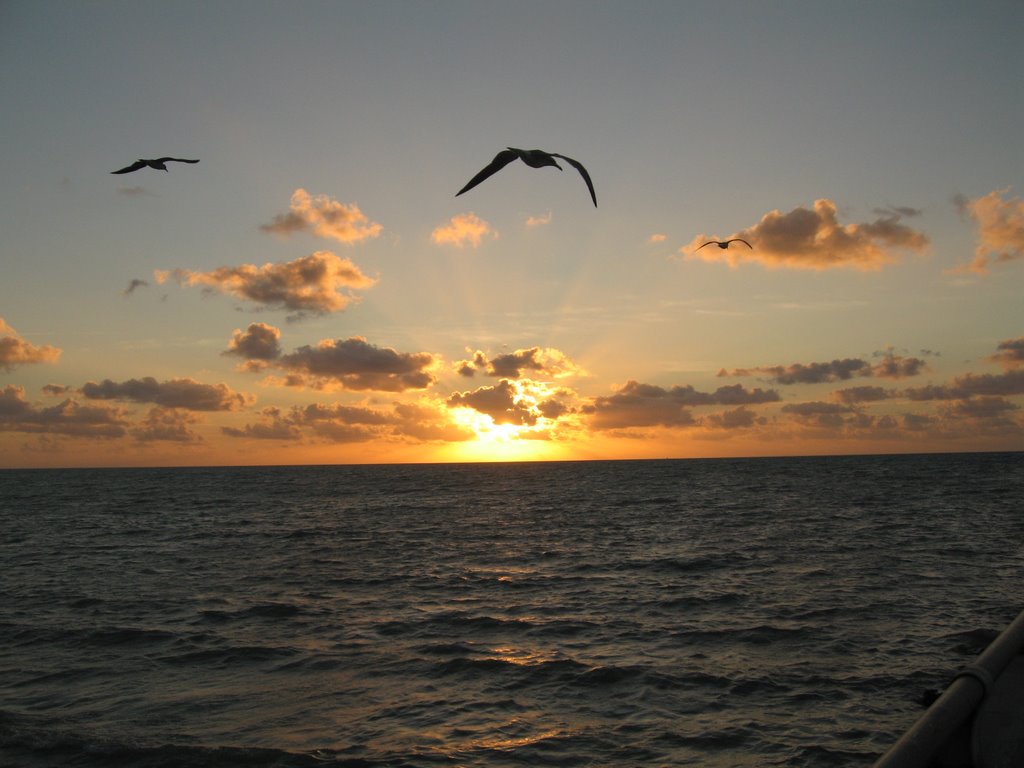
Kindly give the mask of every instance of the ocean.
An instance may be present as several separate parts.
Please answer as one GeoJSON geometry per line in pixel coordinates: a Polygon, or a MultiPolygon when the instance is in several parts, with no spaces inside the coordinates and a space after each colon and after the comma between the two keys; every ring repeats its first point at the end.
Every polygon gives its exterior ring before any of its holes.
{"type": "Polygon", "coordinates": [[[1024,606],[1024,453],[853,457],[434,465],[0,471],[0,764],[14,766],[349,766],[870,766],[922,712],[924,691],[943,688],[1024,606]]]}

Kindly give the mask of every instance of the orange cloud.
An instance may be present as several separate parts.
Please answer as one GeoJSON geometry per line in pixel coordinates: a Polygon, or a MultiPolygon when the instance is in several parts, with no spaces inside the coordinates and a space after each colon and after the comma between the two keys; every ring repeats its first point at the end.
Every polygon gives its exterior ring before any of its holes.
{"type": "Polygon", "coordinates": [[[4,318],[0,317],[0,351],[0,369],[8,371],[19,365],[56,362],[61,354],[62,350],[52,346],[37,347],[21,338],[14,329],[5,322],[4,318]]]}
{"type": "Polygon", "coordinates": [[[858,377],[901,378],[914,376],[928,369],[925,361],[919,358],[896,355],[892,350],[886,350],[881,362],[874,364],[859,358],[835,359],[829,362],[816,362],[808,364],[796,363],[786,366],[762,366],[751,368],[740,368],[729,371],[722,369],[717,373],[718,377],[735,376],[741,377],[763,375],[773,382],[785,385],[826,383],[858,377]]]}
{"type": "Polygon", "coordinates": [[[954,268],[952,272],[970,272],[985,274],[992,263],[1002,263],[1024,258],[1024,199],[1006,197],[1009,193],[1009,188],[993,191],[984,196],[971,200],[961,196],[956,199],[957,206],[972,218],[976,224],[978,240],[974,258],[970,263],[954,268]]]}
{"type": "Polygon", "coordinates": [[[276,327],[260,322],[250,324],[245,332],[235,329],[227,350],[223,351],[223,355],[233,355],[245,358],[246,362],[242,365],[245,370],[258,371],[266,367],[268,362],[279,357],[281,353],[280,340],[281,332],[276,327]]]}
{"type": "Polygon", "coordinates": [[[144,403],[150,402],[168,409],[182,409],[194,411],[231,411],[250,406],[256,399],[251,395],[234,391],[225,384],[209,385],[187,378],[158,382],[153,376],[140,379],[131,379],[120,383],[107,379],[99,383],[89,382],[82,386],[81,392],[87,399],[102,400],[118,400],[144,403]]]}
{"type": "Polygon", "coordinates": [[[485,236],[497,237],[498,233],[492,229],[489,223],[471,213],[454,215],[447,225],[436,227],[431,236],[432,241],[438,245],[448,244],[461,248],[468,244],[475,248],[479,246],[485,236]]]}
{"type": "Polygon", "coordinates": [[[586,375],[585,371],[574,363],[569,357],[559,350],[552,348],[533,347],[526,349],[521,349],[489,359],[482,351],[476,351],[471,360],[464,360],[456,362],[456,370],[461,376],[472,377],[478,369],[492,377],[516,379],[527,373],[532,376],[540,375],[555,378],[563,378],[571,376],[586,375]]]}
{"type": "Polygon", "coordinates": [[[157,442],[193,443],[202,442],[202,437],[190,428],[190,425],[201,422],[201,418],[190,411],[176,408],[168,408],[158,406],[151,408],[143,421],[131,429],[131,434],[140,442],[157,442]]]}
{"type": "Polygon", "coordinates": [[[548,224],[552,221],[553,216],[551,211],[546,212],[548,213],[538,216],[529,216],[526,220],[527,227],[532,228],[548,224]]]}
{"type": "Polygon", "coordinates": [[[925,235],[900,222],[909,209],[889,209],[873,222],[841,225],[838,221],[836,204],[828,199],[820,199],[814,202],[813,210],[799,207],[787,213],[774,210],[764,215],[757,225],[728,236],[741,238],[749,242],[752,249],[736,242],[726,249],[712,245],[701,248],[710,238],[702,233],[680,250],[685,258],[725,262],[733,269],[743,262],[757,262],[769,268],[783,268],[820,270],[845,267],[863,270],[876,270],[895,260],[890,251],[896,247],[922,252],[930,242],[925,235]]]}
{"type": "Polygon", "coordinates": [[[319,236],[334,239],[347,244],[355,243],[378,236],[383,228],[380,224],[369,221],[356,204],[344,204],[326,195],[311,196],[305,189],[297,188],[291,197],[290,209],[287,213],[276,215],[271,223],[260,227],[264,231],[284,235],[302,231],[310,231],[319,236]]]}
{"type": "MultiPolygon", "coordinates": [[[[776,391],[757,388],[749,391],[741,385],[723,386],[712,393],[700,392],[690,385],[665,388],[630,380],[614,395],[596,397],[592,404],[582,408],[582,412],[590,417],[590,428],[597,430],[619,430],[640,427],[660,426],[673,428],[694,426],[699,423],[690,410],[692,407],[710,405],[729,405],[740,406],[777,402],[780,398],[776,391]]],[[[725,421],[719,421],[715,426],[725,426],[725,421]]],[[[747,418],[734,416],[731,426],[735,426],[735,418],[747,418]]]]}
{"type": "Polygon", "coordinates": [[[647,244],[655,244],[665,242],[667,239],[667,235],[660,233],[655,233],[650,235],[647,239],[647,244]]]}
{"type": "Polygon", "coordinates": [[[503,424],[532,427],[542,418],[552,422],[575,412],[575,408],[565,400],[573,398],[574,393],[568,389],[553,388],[547,384],[529,379],[510,380],[504,379],[494,386],[483,386],[473,391],[455,392],[447,399],[446,404],[449,409],[467,408],[490,417],[495,426],[503,424]]]}
{"type": "Polygon", "coordinates": [[[268,368],[278,368],[286,373],[284,380],[271,380],[271,383],[322,390],[328,389],[369,390],[396,392],[426,389],[437,381],[431,372],[438,364],[438,360],[431,352],[401,353],[389,348],[377,347],[362,337],[321,340],[316,346],[304,345],[287,354],[282,353],[279,343],[280,331],[275,327],[262,323],[252,323],[244,333],[237,329],[224,354],[236,355],[246,359],[242,369],[255,372],[268,368]]]}
{"type": "Polygon", "coordinates": [[[66,399],[59,404],[48,408],[37,408],[24,398],[24,388],[8,385],[0,393],[0,431],[53,434],[76,437],[102,438],[107,439],[125,436],[129,424],[122,409],[81,405],[73,399],[66,399]]]}
{"type": "Polygon", "coordinates": [[[1019,337],[1000,342],[997,348],[998,352],[988,359],[1001,364],[1005,369],[1010,370],[1024,366],[1024,337],[1019,337]]]}
{"type": "Polygon", "coordinates": [[[317,251],[307,256],[285,263],[268,263],[260,267],[246,263],[236,267],[222,267],[209,272],[202,272],[180,269],[169,271],[157,270],[154,275],[160,284],[172,278],[184,286],[203,286],[208,289],[271,307],[291,310],[299,314],[336,312],[344,309],[356,298],[345,290],[364,289],[373,286],[377,281],[364,275],[354,263],[329,251],[317,251]]]}
{"type": "Polygon", "coordinates": [[[474,438],[474,433],[451,423],[443,409],[435,403],[425,401],[418,404],[395,403],[390,410],[335,404],[314,403],[304,406],[293,406],[287,413],[276,408],[264,408],[259,422],[246,425],[242,428],[224,427],[221,432],[230,437],[254,439],[343,443],[367,442],[373,440],[409,439],[413,442],[462,442],[474,438]]]}

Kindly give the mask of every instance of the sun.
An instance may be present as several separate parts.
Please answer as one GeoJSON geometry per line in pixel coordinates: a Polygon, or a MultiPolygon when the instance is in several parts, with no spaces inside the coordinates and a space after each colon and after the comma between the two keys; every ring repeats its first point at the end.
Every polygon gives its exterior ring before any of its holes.
{"type": "Polygon", "coordinates": [[[537,461],[564,458],[566,448],[550,439],[550,426],[547,419],[540,417],[534,425],[503,423],[496,423],[492,417],[470,408],[456,408],[451,410],[451,418],[457,425],[475,433],[473,439],[448,446],[453,459],[466,462],[537,461]]]}

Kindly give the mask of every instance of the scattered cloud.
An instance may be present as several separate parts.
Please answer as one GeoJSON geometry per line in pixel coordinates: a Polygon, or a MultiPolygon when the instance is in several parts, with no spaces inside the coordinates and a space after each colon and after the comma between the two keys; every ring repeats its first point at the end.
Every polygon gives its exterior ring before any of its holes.
{"type": "Polygon", "coordinates": [[[767,424],[769,420],[744,406],[738,408],[710,415],[705,418],[704,423],[714,429],[728,430],[735,429],[750,429],[756,426],[767,424]]]}
{"type": "Polygon", "coordinates": [[[699,248],[711,238],[701,234],[680,250],[685,258],[709,261],[724,261],[734,269],[742,262],[759,262],[765,267],[820,270],[845,267],[863,270],[876,270],[896,260],[891,251],[894,247],[923,252],[929,242],[925,235],[901,223],[905,209],[891,208],[884,210],[876,221],[857,224],[839,224],[835,202],[827,199],[815,200],[813,209],[798,207],[787,213],[774,210],[764,215],[758,224],[728,236],[742,238],[751,244],[752,250],[740,244],[724,249],[715,246],[699,248]]]}
{"type": "Polygon", "coordinates": [[[356,204],[344,204],[326,195],[311,196],[305,189],[297,188],[291,197],[290,208],[287,213],[275,215],[271,223],[260,227],[264,231],[282,235],[289,235],[295,232],[310,231],[317,236],[334,239],[347,244],[358,243],[378,236],[382,230],[382,226],[369,220],[356,204]]]}
{"type": "Polygon", "coordinates": [[[140,442],[158,442],[193,443],[202,442],[202,437],[189,426],[200,422],[201,418],[191,411],[157,406],[152,408],[142,422],[134,426],[130,431],[133,437],[140,442]]]}
{"type": "Polygon", "coordinates": [[[848,405],[870,402],[875,402],[891,398],[895,395],[896,390],[888,390],[884,388],[876,386],[858,386],[837,390],[831,393],[832,399],[840,403],[848,405]]]}
{"type": "Polygon", "coordinates": [[[273,308],[288,309],[300,315],[311,313],[320,314],[344,310],[356,297],[351,294],[352,290],[369,288],[378,281],[364,275],[354,263],[329,251],[318,251],[306,256],[286,263],[268,263],[260,267],[249,264],[232,267],[225,266],[209,272],[201,272],[182,269],[155,272],[158,284],[173,279],[183,286],[201,286],[212,291],[234,296],[273,308]]]}
{"type": "Polygon", "coordinates": [[[525,375],[558,378],[586,375],[585,371],[574,363],[565,353],[553,348],[530,347],[490,358],[481,351],[475,351],[471,359],[457,361],[455,366],[458,373],[466,378],[474,376],[476,371],[483,371],[485,375],[497,378],[516,379],[525,375]]]}
{"type": "Polygon", "coordinates": [[[553,215],[551,211],[546,212],[548,213],[537,216],[528,216],[526,220],[526,224],[528,228],[534,228],[548,224],[552,221],[553,215]]]}
{"type": "Polygon", "coordinates": [[[82,386],[80,391],[87,399],[100,400],[117,400],[143,403],[148,402],[167,408],[179,408],[194,411],[234,411],[251,405],[256,401],[252,395],[235,391],[225,384],[208,385],[187,378],[158,382],[153,376],[140,379],[132,379],[122,382],[115,382],[107,378],[101,382],[89,382],[82,386]]]}
{"type": "MultiPolygon", "coordinates": [[[[691,412],[692,407],[712,405],[724,405],[739,406],[777,402],[780,398],[776,391],[757,388],[749,390],[740,385],[723,386],[711,393],[698,391],[691,385],[666,388],[630,380],[613,395],[596,397],[592,404],[583,407],[582,412],[590,417],[590,428],[597,430],[617,430],[651,426],[674,427],[696,426],[698,422],[691,412]]],[[[719,421],[718,427],[725,422],[719,421]]]]}
{"type": "Polygon", "coordinates": [[[1024,336],[1005,340],[999,343],[997,353],[990,357],[989,360],[1000,364],[1007,370],[1011,370],[1024,366],[1024,336]]]}
{"type": "Polygon", "coordinates": [[[254,371],[261,370],[266,367],[268,362],[277,359],[281,354],[280,340],[281,332],[276,327],[260,322],[250,324],[244,332],[239,329],[235,329],[228,347],[222,354],[243,357],[246,361],[243,367],[247,370],[254,371]]]}
{"type": "Polygon", "coordinates": [[[485,386],[471,392],[455,392],[448,398],[447,405],[451,408],[468,407],[491,417],[495,424],[512,424],[532,426],[537,422],[538,414],[529,406],[521,402],[518,397],[518,390],[511,381],[503,380],[494,386],[485,386]]]}
{"type": "Polygon", "coordinates": [[[973,260],[950,271],[957,273],[972,272],[978,274],[986,274],[993,263],[1003,263],[1024,258],[1024,200],[1018,197],[1009,198],[1009,188],[993,191],[981,197],[972,200],[960,195],[953,200],[961,212],[973,219],[977,229],[977,243],[973,260]]]}
{"type": "Polygon", "coordinates": [[[269,381],[284,386],[305,387],[320,390],[342,389],[358,391],[371,390],[393,392],[427,389],[437,381],[431,372],[439,363],[438,357],[428,352],[401,353],[389,348],[377,347],[362,337],[320,341],[316,346],[304,345],[287,354],[282,353],[279,342],[280,330],[262,323],[252,323],[245,332],[236,329],[225,353],[245,358],[244,369],[254,372],[271,367],[286,372],[285,379],[269,381]]]}
{"type": "Polygon", "coordinates": [[[467,408],[490,417],[495,425],[512,425],[533,427],[543,419],[553,422],[577,411],[570,401],[576,396],[571,390],[553,387],[544,382],[523,378],[515,380],[503,379],[493,386],[483,386],[473,391],[455,392],[447,399],[446,404],[449,409],[467,408]]]}
{"type": "Polygon", "coordinates": [[[126,297],[130,296],[133,293],[139,288],[148,286],[149,282],[143,279],[135,278],[129,282],[127,287],[122,291],[122,295],[126,297]]]}
{"type": "Polygon", "coordinates": [[[48,345],[40,347],[34,345],[20,337],[17,332],[0,317],[0,370],[10,371],[16,366],[22,365],[44,363],[55,363],[60,357],[62,350],[48,345]]]}
{"type": "Polygon", "coordinates": [[[129,423],[122,408],[82,405],[73,399],[66,399],[56,406],[39,408],[26,400],[23,388],[7,384],[0,392],[0,431],[52,434],[74,437],[102,438],[106,439],[122,437],[126,434],[129,423]]]}
{"type": "Polygon", "coordinates": [[[660,233],[655,233],[650,235],[647,239],[647,244],[656,244],[665,242],[667,239],[667,235],[660,233]]]}
{"type": "Polygon", "coordinates": [[[452,245],[459,248],[464,248],[467,244],[475,248],[479,246],[485,237],[489,236],[493,238],[498,237],[498,233],[492,229],[489,223],[470,212],[453,216],[447,224],[439,226],[432,232],[431,239],[437,245],[452,245]]]}
{"type": "Polygon", "coordinates": [[[1003,396],[1024,395],[1024,368],[1010,369],[1002,374],[982,374],[968,373],[954,378],[948,385],[927,385],[923,387],[906,389],[902,392],[904,396],[914,401],[966,399],[975,396],[1003,396]]]}
{"type": "Polygon", "coordinates": [[[224,427],[221,432],[230,437],[263,440],[351,443],[375,440],[410,440],[414,442],[460,442],[473,439],[474,432],[451,423],[443,406],[431,401],[419,403],[394,403],[390,409],[315,403],[304,406],[293,406],[288,412],[277,408],[266,408],[261,412],[259,421],[240,428],[224,427]]]}
{"type": "Polygon", "coordinates": [[[824,383],[850,379],[856,377],[901,378],[915,376],[927,369],[927,364],[921,358],[900,356],[890,350],[883,352],[881,362],[873,364],[866,360],[858,358],[835,359],[828,362],[816,362],[808,364],[796,363],[786,366],[777,365],[748,368],[739,368],[728,371],[724,368],[718,371],[718,377],[736,376],[740,377],[757,376],[764,376],[775,383],[784,385],[824,383]]]}

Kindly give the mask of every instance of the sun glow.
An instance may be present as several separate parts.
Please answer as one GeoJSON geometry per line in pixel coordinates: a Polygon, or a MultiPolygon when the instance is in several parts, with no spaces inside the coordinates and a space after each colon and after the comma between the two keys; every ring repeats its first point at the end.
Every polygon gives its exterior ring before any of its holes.
{"type": "Polygon", "coordinates": [[[452,420],[459,426],[472,431],[476,438],[450,447],[454,458],[463,461],[522,461],[547,460],[561,458],[564,452],[563,448],[550,439],[548,420],[540,417],[534,425],[507,423],[496,423],[492,417],[470,408],[454,408],[450,411],[452,420]]]}

